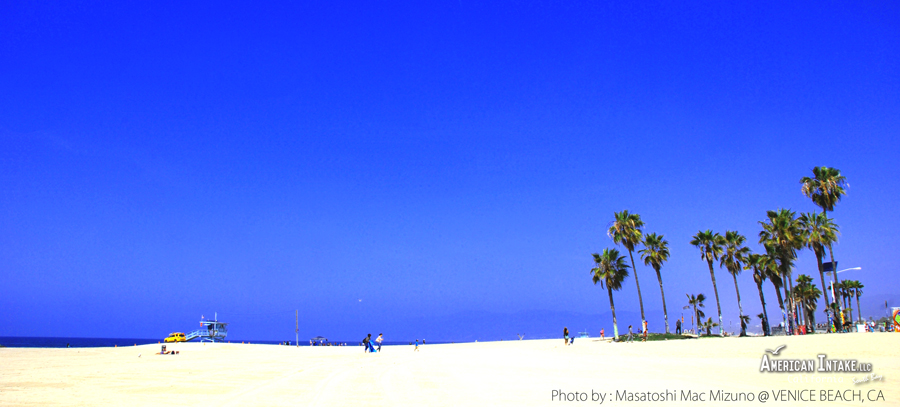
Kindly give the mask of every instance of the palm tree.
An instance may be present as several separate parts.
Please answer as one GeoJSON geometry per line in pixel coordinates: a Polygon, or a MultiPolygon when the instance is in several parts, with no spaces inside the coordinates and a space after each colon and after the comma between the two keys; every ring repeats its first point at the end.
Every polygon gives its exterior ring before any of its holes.
{"type": "Polygon", "coordinates": [[[774,253],[770,248],[767,248],[767,254],[762,254],[759,263],[759,269],[772,284],[776,290],[776,294],[779,306],[782,316],[782,325],[784,328],[784,333],[786,336],[788,327],[787,318],[787,314],[783,296],[782,295],[782,289],[784,285],[774,253]]]}
{"type": "Polygon", "coordinates": [[[814,204],[822,208],[824,214],[828,211],[833,211],[835,204],[841,200],[842,196],[846,195],[845,188],[849,187],[845,178],[838,169],[829,167],[821,166],[812,169],[815,178],[805,177],[801,178],[801,192],[812,200],[814,204]]]}
{"type": "Polygon", "coordinates": [[[838,307],[842,317],[842,322],[849,324],[847,321],[852,320],[852,311],[850,308],[849,301],[851,297],[849,279],[841,282],[834,282],[834,288],[838,297],[839,295],[838,307]]]}
{"type": "Polygon", "coordinates": [[[864,285],[857,280],[851,280],[849,281],[845,280],[845,282],[849,283],[849,288],[853,296],[855,296],[857,305],[858,320],[862,322],[861,313],[861,309],[859,305],[859,298],[863,293],[862,289],[864,288],[864,285]]]}
{"type": "Polygon", "coordinates": [[[753,268],[753,277],[758,289],[763,312],[759,314],[762,324],[764,337],[769,335],[769,327],[765,300],[763,290],[763,283],[766,281],[768,274],[766,270],[766,261],[768,260],[765,255],[757,254],[748,254],[745,269],[753,268]]]}
{"type": "MultiPolygon", "coordinates": [[[[801,185],[801,192],[812,200],[814,204],[822,208],[823,214],[827,216],[827,212],[834,210],[835,204],[841,200],[842,196],[846,195],[846,190],[849,186],[845,178],[838,169],[824,166],[812,168],[814,178],[802,177],[800,181],[801,185]]],[[[837,268],[834,259],[832,244],[828,244],[834,282],[839,282],[837,274],[837,268]]]]}
{"type": "Polygon", "coordinates": [[[706,298],[704,294],[701,293],[696,295],[686,294],[687,298],[688,296],[689,303],[693,308],[696,323],[697,331],[697,335],[699,336],[700,317],[706,316],[700,308],[706,307],[705,306],[704,302],[706,298]]]}
{"type": "Polygon", "coordinates": [[[818,299],[821,295],[822,292],[814,285],[813,280],[810,276],[801,274],[797,280],[797,286],[794,287],[792,291],[792,295],[803,307],[806,313],[807,318],[806,320],[808,329],[815,331],[815,322],[814,313],[818,299]]]}
{"type": "Polygon", "coordinates": [[[604,249],[603,254],[594,253],[593,256],[596,266],[591,271],[594,284],[601,283],[601,287],[606,286],[608,292],[614,327],[614,338],[618,341],[618,333],[617,322],[612,292],[620,290],[625,279],[628,275],[628,267],[624,261],[624,256],[619,256],[619,252],[614,249],[604,249]]]}
{"type": "Polygon", "coordinates": [[[851,293],[851,288],[852,284],[849,282],[852,280],[844,280],[846,281],[839,282],[837,286],[839,290],[840,294],[842,298],[842,304],[845,310],[850,308],[850,300],[852,296],[851,293]]]}
{"type": "Polygon", "coordinates": [[[655,270],[660,286],[665,323],[665,333],[669,334],[669,328],[667,316],[667,310],[660,270],[663,263],[667,261],[669,256],[668,242],[663,235],[658,235],[654,232],[646,235],[643,242],[645,249],[639,251],[643,260],[645,265],[651,266],[655,270]]]}
{"type": "Polygon", "coordinates": [[[702,327],[707,330],[706,331],[707,336],[712,336],[711,333],[711,328],[719,326],[721,332],[721,325],[718,323],[713,322],[712,318],[710,317],[703,324],[702,322],[702,327]]]}
{"type": "MultiPolygon", "coordinates": [[[[832,243],[836,241],[839,230],[838,226],[823,214],[811,213],[801,214],[799,221],[801,228],[805,230],[805,234],[806,238],[804,244],[813,251],[816,256],[822,289],[823,294],[827,292],[824,280],[824,269],[822,260],[825,253],[825,247],[830,247],[832,243]]],[[[833,318],[832,314],[829,312],[828,301],[825,301],[826,314],[829,318],[833,318]]]]}
{"type": "Polygon", "coordinates": [[[740,315],[740,318],[741,332],[740,336],[746,336],[746,328],[750,321],[750,316],[744,315],[740,315]]]}
{"type": "Polygon", "coordinates": [[[608,236],[612,238],[615,244],[624,246],[628,251],[634,273],[637,289],[642,320],[642,325],[646,321],[638,277],[633,258],[633,252],[636,245],[642,242],[642,229],[644,225],[639,214],[634,213],[629,213],[627,209],[620,212],[614,212],[615,219],[610,226],[608,230],[608,236]]]}
{"type": "Polygon", "coordinates": [[[798,314],[798,327],[808,324],[806,321],[808,313],[806,307],[804,294],[805,294],[804,290],[811,281],[807,275],[801,274],[796,281],[791,290],[791,298],[801,311],[798,314]]]}
{"type": "Polygon", "coordinates": [[[803,243],[803,232],[795,216],[795,212],[785,209],[780,209],[776,211],[767,211],[768,221],[759,221],[763,229],[759,234],[759,243],[763,245],[774,254],[779,266],[779,274],[788,285],[785,289],[785,298],[791,302],[790,312],[792,316],[788,321],[790,326],[785,328],[793,329],[793,325],[796,321],[796,304],[791,301],[793,297],[788,293],[793,287],[791,273],[793,263],[797,256],[797,250],[801,248],[803,243]]]}
{"type": "MultiPolygon", "coordinates": [[[[739,316],[744,316],[742,308],[738,284],[736,277],[743,269],[747,261],[746,257],[751,250],[743,245],[747,238],[735,231],[726,231],[725,237],[724,251],[720,260],[720,267],[725,267],[733,277],[736,291],[739,309],[739,316]]],[[[745,336],[746,332],[743,328],[740,336],[745,336]]]]}
{"type": "Polygon", "coordinates": [[[718,311],[719,325],[718,323],[720,335],[724,336],[722,329],[722,314],[713,267],[713,260],[717,260],[723,251],[724,239],[720,234],[714,233],[710,230],[700,231],[695,235],[690,243],[701,250],[701,259],[707,261],[714,289],[715,298],[718,311]]]}

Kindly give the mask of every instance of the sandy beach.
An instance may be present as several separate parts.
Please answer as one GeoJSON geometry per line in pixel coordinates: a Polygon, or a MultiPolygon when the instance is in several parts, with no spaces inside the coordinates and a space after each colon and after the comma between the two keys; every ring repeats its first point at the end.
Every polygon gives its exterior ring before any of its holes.
{"type": "Polygon", "coordinates": [[[563,339],[432,345],[424,345],[416,353],[411,346],[387,346],[378,354],[364,354],[362,347],[297,347],[226,343],[213,344],[189,343],[169,344],[167,348],[180,351],[179,355],[157,355],[160,345],[107,348],[0,348],[0,405],[185,405],[196,404],[224,406],[423,406],[507,405],[512,406],[583,405],[607,405],[695,405],[699,403],[683,399],[686,394],[699,394],[708,405],[759,405],[761,391],[776,405],[811,405],[811,401],[775,400],[794,395],[827,405],[900,405],[900,348],[900,335],[891,333],[852,334],[757,338],[718,338],[640,343],[610,343],[593,339],[576,340],[573,346],[563,346],[563,339]],[[868,373],[760,373],[762,354],[787,344],[773,359],[817,359],[817,354],[827,354],[828,359],[851,359],[872,364],[872,375],[881,378],[858,384],[868,373]],[[656,402],[622,399],[648,392],[675,394],[674,398],[656,402]],[[736,396],[754,394],[754,401],[728,402],[710,399],[720,391],[736,396]],[[569,401],[565,397],[586,399],[569,401]]]}

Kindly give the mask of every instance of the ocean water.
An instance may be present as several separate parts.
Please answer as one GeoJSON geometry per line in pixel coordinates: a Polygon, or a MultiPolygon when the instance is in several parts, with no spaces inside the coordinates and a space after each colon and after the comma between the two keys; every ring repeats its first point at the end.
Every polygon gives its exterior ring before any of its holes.
{"type": "MultiPolygon", "coordinates": [[[[7,347],[18,347],[37,348],[96,347],[132,346],[136,345],[153,344],[161,343],[161,339],[110,338],[80,338],[58,337],[0,337],[0,345],[7,347]]],[[[267,344],[278,345],[282,342],[262,340],[258,341],[252,340],[248,341],[232,340],[229,342],[249,342],[255,344],[267,344]]],[[[408,345],[410,342],[389,342],[385,341],[383,345],[408,345]]],[[[337,341],[334,343],[346,343],[347,346],[359,346],[359,342],[343,342],[337,341]]],[[[300,346],[310,346],[308,340],[305,342],[301,340],[300,346]]],[[[448,342],[434,341],[429,341],[428,344],[439,344],[448,342]]],[[[295,345],[292,340],[291,345],[295,345]]]]}
{"type": "Polygon", "coordinates": [[[7,347],[20,347],[57,348],[76,347],[101,347],[128,346],[148,344],[156,344],[160,339],[109,338],[80,338],[58,337],[0,337],[0,345],[7,347]]]}

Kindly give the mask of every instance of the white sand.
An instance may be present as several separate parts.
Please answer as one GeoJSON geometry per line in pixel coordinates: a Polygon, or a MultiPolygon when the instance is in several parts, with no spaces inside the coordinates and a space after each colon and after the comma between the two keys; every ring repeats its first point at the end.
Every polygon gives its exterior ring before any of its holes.
{"type": "MultiPolygon", "coordinates": [[[[573,346],[563,347],[563,339],[422,346],[418,353],[410,346],[385,346],[380,354],[364,354],[362,347],[290,347],[271,345],[211,344],[188,343],[169,344],[167,348],[181,351],[180,355],[155,355],[160,345],[109,348],[36,349],[32,348],[0,348],[0,405],[84,405],[345,406],[496,406],[599,405],[599,402],[551,401],[553,390],[606,393],[606,405],[645,405],[611,400],[617,391],[677,391],[691,390],[703,393],[708,401],[710,391],[743,392],[813,389],[818,400],[821,390],[860,390],[863,399],[882,393],[884,401],[865,401],[866,406],[900,405],[900,333],[859,333],[794,337],[708,339],[622,344],[577,339],[573,346]],[[857,385],[852,382],[865,376],[861,373],[759,373],[759,368],[764,349],[771,349],[787,344],[779,357],[789,359],[814,359],[822,352],[835,359],[853,359],[873,364],[874,372],[884,380],[857,385]],[[837,380],[833,383],[804,383],[803,380],[837,380]]],[[[775,405],[859,405],[859,402],[777,402],[768,400],[775,405]]],[[[759,401],[743,403],[706,402],[701,405],[759,405],[759,401]]],[[[658,405],[698,405],[684,400],[652,403],[658,405]]]]}

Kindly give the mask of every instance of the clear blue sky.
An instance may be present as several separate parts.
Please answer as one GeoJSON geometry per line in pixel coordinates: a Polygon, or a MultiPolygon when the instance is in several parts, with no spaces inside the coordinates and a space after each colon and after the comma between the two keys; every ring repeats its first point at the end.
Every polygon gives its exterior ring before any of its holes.
{"type": "MultiPolygon", "coordinates": [[[[747,235],[753,249],[764,211],[784,207],[800,212],[818,210],[800,191],[799,179],[821,164],[839,168],[850,182],[849,193],[832,214],[844,233],[834,251],[842,266],[864,268],[841,276],[864,282],[863,312],[881,316],[885,299],[899,306],[894,239],[900,224],[897,207],[900,112],[900,5],[895,1],[832,3],[757,2],[739,7],[719,2],[613,4],[483,3],[457,0],[406,4],[302,2],[268,5],[226,2],[144,3],[4,2],[0,12],[0,336],[161,337],[172,331],[193,329],[202,314],[232,322],[232,339],[286,339],[294,337],[294,309],[301,310],[301,335],[357,340],[367,332],[385,332],[390,340],[512,338],[519,330],[539,336],[558,335],[564,325],[573,330],[611,328],[606,292],[590,282],[591,254],[614,245],[604,233],[615,211],[626,209],[641,214],[649,232],[663,233],[671,243],[671,261],[662,268],[670,315],[679,314],[687,292],[713,294],[707,267],[689,240],[699,229],[736,230],[747,235]]],[[[645,305],[652,330],[662,330],[661,301],[653,270],[638,266],[645,305]]],[[[631,278],[615,299],[626,324],[639,324],[635,283],[631,278]]],[[[725,322],[737,319],[737,301],[729,275],[716,269],[725,322]]],[[[749,273],[739,280],[745,313],[759,313],[758,295],[749,273]]],[[[814,254],[803,250],[794,275],[816,273],[814,254]]],[[[770,315],[778,315],[773,288],[766,286],[770,315]]]]}

